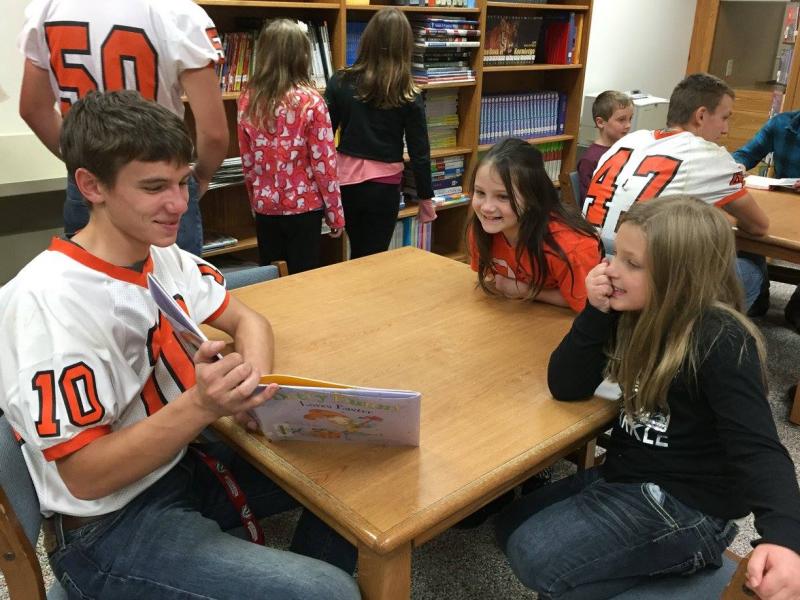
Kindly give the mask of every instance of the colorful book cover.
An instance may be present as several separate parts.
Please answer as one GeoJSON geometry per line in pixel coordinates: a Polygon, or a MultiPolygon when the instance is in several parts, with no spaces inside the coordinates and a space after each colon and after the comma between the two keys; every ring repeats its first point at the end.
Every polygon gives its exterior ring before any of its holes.
{"type": "MultiPolygon", "coordinates": [[[[413,391],[356,387],[324,381],[275,374],[262,377],[256,393],[272,383],[279,384],[279,389],[271,399],[252,411],[266,437],[272,441],[283,440],[354,442],[388,445],[419,445],[420,406],[421,393],[413,391]]],[[[160,311],[173,328],[176,337],[190,356],[194,355],[201,344],[207,340],[206,336],[152,274],[148,274],[148,290],[160,311]]]]}

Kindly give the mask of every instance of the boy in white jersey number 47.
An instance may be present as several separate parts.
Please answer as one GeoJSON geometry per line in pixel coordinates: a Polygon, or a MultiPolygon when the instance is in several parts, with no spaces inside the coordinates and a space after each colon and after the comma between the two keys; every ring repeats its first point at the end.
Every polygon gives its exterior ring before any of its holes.
{"type": "Polygon", "coordinates": [[[60,145],[68,170],[91,207],[89,224],[69,241],[57,239],[0,291],[0,329],[4,341],[0,353],[0,407],[22,442],[22,450],[54,542],[49,549],[51,567],[70,597],[139,598],[359,598],[359,591],[347,571],[354,569],[355,549],[310,513],[302,515],[289,552],[272,549],[223,533],[243,522],[249,530],[258,529],[250,513],[262,517],[297,505],[283,490],[221,444],[208,444],[204,452],[187,452],[187,445],[220,416],[233,415],[247,424],[246,411],[268,400],[275,392],[275,385],[253,396],[259,376],[272,370],[273,338],[268,321],[227,294],[221,274],[213,266],[174,245],[181,215],[187,210],[192,142],[182,121],[170,111],[129,90],[104,94],[93,92],[74,105],[64,121],[60,145]],[[237,351],[215,361],[223,342],[205,342],[194,357],[187,356],[147,292],[146,277],[152,272],[195,322],[205,322],[231,335],[237,351]],[[215,471],[225,463],[248,501],[230,498],[215,471]]]}
{"type": "MultiPolygon", "coordinates": [[[[590,223],[598,228],[607,252],[613,253],[617,229],[621,218],[635,203],[666,195],[687,195],[722,209],[735,219],[737,227],[753,235],[767,234],[769,219],[743,185],[743,173],[728,151],[716,143],[728,130],[728,122],[733,110],[735,92],[723,81],[712,75],[697,73],[688,76],[677,85],[671,94],[666,130],[638,130],[618,140],[600,159],[583,202],[583,214],[590,223]]],[[[761,290],[766,271],[763,257],[741,253],[737,261],[737,272],[745,290],[747,309],[751,306],[761,290]]]]}

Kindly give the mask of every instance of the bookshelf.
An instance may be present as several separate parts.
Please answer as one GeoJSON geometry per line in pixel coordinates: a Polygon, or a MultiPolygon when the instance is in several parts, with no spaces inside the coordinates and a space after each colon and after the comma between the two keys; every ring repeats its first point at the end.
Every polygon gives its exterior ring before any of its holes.
{"type": "MultiPolygon", "coordinates": [[[[568,174],[574,167],[592,8],[592,0],[560,4],[535,4],[486,0],[475,0],[475,8],[444,6],[396,6],[412,19],[440,15],[477,20],[481,33],[479,47],[472,49],[468,65],[475,73],[475,80],[430,83],[420,86],[425,90],[452,90],[457,94],[459,123],[455,146],[431,149],[431,159],[464,158],[463,187],[467,193],[470,177],[482,152],[491,147],[490,143],[480,143],[481,97],[494,94],[520,94],[536,92],[558,92],[565,96],[563,131],[522,137],[537,145],[558,143],[562,146],[556,152],[561,161],[554,183],[571,198],[568,174]],[[503,14],[518,19],[538,18],[545,19],[573,14],[574,30],[574,52],[567,64],[542,64],[537,47],[537,63],[529,64],[483,66],[487,18],[503,14]]],[[[379,9],[391,4],[391,0],[372,0],[365,4],[349,4],[344,0],[338,2],[262,0],[196,0],[210,15],[221,34],[237,31],[237,23],[243,18],[250,19],[284,17],[327,23],[333,65],[336,70],[346,65],[347,22],[366,21],[379,9]]],[[[237,184],[209,191],[200,202],[206,229],[227,233],[239,240],[237,244],[204,253],[211,260],[229,253],[256,258],[257,246],[253,221],[244,185],[237,184]]],[[[437,208],[437,218],[432,224],[431,251],[460,260],[465,259],[464,232],[470,213],[469,201],[458,204],[446,204],[437,208]]],[[[224,92],[223,98],[231,132],[228,157],[238,156],[236,137],[236,103],[240,92],[224,92]]],[[[330,264],[346,260],[346,240],[323,237],[322,264],[330,264]]],[[[398,219],[417,216],[416,204],[408,204],[400,212],[398,219]]],[[[187,109],[187,124],[193,128],[192,114],[187,109]]]]}

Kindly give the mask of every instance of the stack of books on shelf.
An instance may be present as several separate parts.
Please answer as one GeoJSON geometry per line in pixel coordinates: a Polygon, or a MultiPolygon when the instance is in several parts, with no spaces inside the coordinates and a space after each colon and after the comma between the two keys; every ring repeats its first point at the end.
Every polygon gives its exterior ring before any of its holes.
{"type": "Polygon", "coordinates": [[[408,246],[414,247],[429,251],[431,250],[432,230],[432,223],[421,223],[417,217],[407,217],[397,222],[389,247],[390,250],[408,246]]]}
{"type": "MultiPolygon", "coordinates": [[[[464,203],[470,200],[463,192],[464,156],[454,156],[431,159],[432,184],[434,195],[434,205],[439,206],[464,203]]],[[[406,165],[403,175],[403,190],[404,198],[410,200],[418,199],[414,175],[409,165],[406,165]]]]}
{"type": "MultiPolygon", "coordinates": [[[[223,63],[216,66],[222,92],[239,92],[245,89],[254,69],[255,61],[256,40],[261,29],[268,20],[253,18],[240,18],[235,21],[241,31],[222,34],[221,38],[225,59],[223,63]]],[[[327,81],[334,72],[330,46],[330,40],[326,22],[316,23],[297,20],[306,30],[311,47],[311,79],[316,88],[324,89],[327,81]]]]}
{"type": "Polygon", "coordinates": [[[203,242],[202,251],[207,252],[236,245],[238,243],[238,239],[232,236],[219,232],[208,230],[204,230],[203,235],[203,242]]]}
{"type": "Polygon", "coordinates": [[[436,15],[438,16],[413,16],[411,22],[415,36],[415,46],[412,58],[412,73],[416,83],[421,84],[448,82],[468,82],[475,81],[475,72],[470,67],[471,49],[480,46],[480,31],[476,20],[436,15]]]}
{"type": "Polygon", "coordinates": [[[447,148],[457,146],[457,130],[459,125],[458,106],[458,91],[451,89],[443,90],[427,90],[424,95],[428,137],[431,149],[447,148]]]}
{"type": "Polygon", "coordinates": [[[486,33],[483,62],[484,66],[514,66],[535,64],[537,55],[537,47],[543,20],[542,16],[532,15],[510,15],[488,14],[486,18],[486,33]]]}
{"type": "Polygon", "coordinates": [[[346,66],[353,65],[357,57],[360,39],[367,25],[367,21],[347,21],[346,26],[346,66]]]}
{"type": "Polygon", "coordinates": [[[210,181],[208,189],[211,190],[232,185],[242,184],[244,181],[244,177],[242,169],[241,156],[226,158],[215,173],[210,181]]]}
{"type": "Polygon", "coordinates": [[[493,143],[504,137],[534,138],[562,134],[564,130],[566,115],[566,94],[554,91],[490,95],[485,95],[481,99],[479,144],[493,143]]]}

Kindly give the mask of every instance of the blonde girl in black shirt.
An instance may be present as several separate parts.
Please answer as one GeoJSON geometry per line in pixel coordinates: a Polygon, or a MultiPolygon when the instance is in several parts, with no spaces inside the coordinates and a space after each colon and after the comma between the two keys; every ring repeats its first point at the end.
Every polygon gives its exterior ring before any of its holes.
{"type": "Polygon", "coordinates": [[[562,401],[589,397],[605,375],[621,384],[620,415],[614,425],[605,464],[527,495],[498,518],[498,537],[517,576],[543,598],[610,598],[652,577],[674,573],[688,575],[707,567],[719,567],[722,553],[737,532],[733,520],[753,512],[760,537],[748,565],[748,585],[764,600],[797,598],[800,593],[800,499],[794,466],[778,437],[766,397],[763,342],[757,328],[741,313],[742,291],[735,272],[735,244],[730,225],[720,211],[693,198],[664,198],[636,204],[623,219],[616,238],[617,254],[587,275],[587,305],[550,359],[548,379],[552,395],[562,401]]]}

